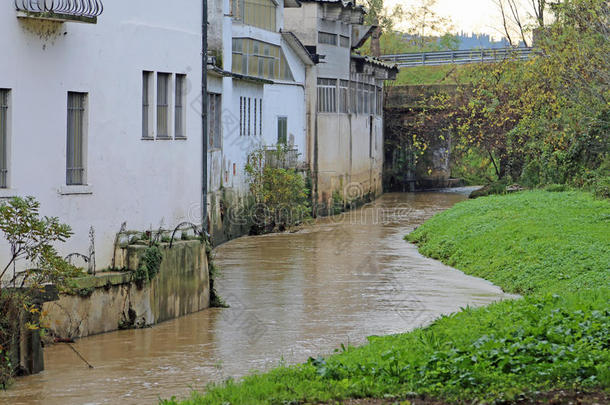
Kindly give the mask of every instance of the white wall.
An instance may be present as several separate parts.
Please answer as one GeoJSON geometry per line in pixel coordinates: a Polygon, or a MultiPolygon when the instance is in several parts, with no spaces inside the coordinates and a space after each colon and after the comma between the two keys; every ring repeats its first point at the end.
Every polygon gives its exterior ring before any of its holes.
{"type": "MultiPolygon", "coordinates": [[[[0,3],[0,47],[3,55],[0,61],[0,88],[12,89],[12,106],[10,189],[0,191],[1,196],[33,195],[41,202],[43,214],[56,216],[73,227],[75,234],[60,250],[62,254],[73,252],[87,253],[89,227],[94,226],[98,268],[110,264],[113,239],[124,220],[129,229],[141,230],[157,227],[162,219],[166,227],[172,227],[184,220],[198,222],[201,197],[201,121],[199,112],[201,79],[201,4],[188,0],[163,1],[159,0],[104,0],[105,9],[97,24],[54,23],[17,19],[13,1],[0,3]],[[186,140],[142,141],[142,70],[187,74],[189,86],[187,98],[186,140]],[[66,188],[66,107],[68,91],[88,92],[88,116],[87,187],[66,188]],[[86,194],[66,195],[61,191],[76,192],[80,190],[86,194]]],[[[4,244],[0,246],[0,262],[6,262],[7,248],[4,244]]]]}

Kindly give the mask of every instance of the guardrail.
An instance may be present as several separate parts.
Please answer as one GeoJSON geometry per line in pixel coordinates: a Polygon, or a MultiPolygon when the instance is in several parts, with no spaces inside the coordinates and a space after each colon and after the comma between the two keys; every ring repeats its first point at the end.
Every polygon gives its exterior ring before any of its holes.
{"type": "Polygon", "coordinates": [[[507,48],[485,49],[477,49],[449,51],[414,53],[383,55],[378,58],[384,61],[396,63],[401,68],[407,67],[424,66],[437,66],[451,64],[464,64],[494,62],[499,62],[505,60],[527,60],[535,53],[531,47],[526,48],[507,48]]]}

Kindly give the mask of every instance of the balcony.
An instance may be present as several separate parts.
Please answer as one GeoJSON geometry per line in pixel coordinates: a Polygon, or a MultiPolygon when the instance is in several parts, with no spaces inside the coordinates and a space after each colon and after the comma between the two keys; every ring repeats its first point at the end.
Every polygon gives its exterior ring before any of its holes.
{"type": "Polygon", "coordinates": [[[15,0],[15,5],[19,18],[39,19],[42,20],[62,22],[74,22],[96,24],[98,16],[102,14],[104,8],[101,0],[15,0]]]}

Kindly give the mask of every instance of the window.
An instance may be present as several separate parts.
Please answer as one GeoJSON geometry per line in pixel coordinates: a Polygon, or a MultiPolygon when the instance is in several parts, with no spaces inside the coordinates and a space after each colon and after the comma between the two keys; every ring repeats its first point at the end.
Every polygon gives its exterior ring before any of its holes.
{"type": "Polygon", "coordinates": [[[270,79],[274,79],[290,81],[294,81],[292,74],[284,54],[280,47],[260,41],[246,38],[233,38],[232,72],[236,73],[270,79]]]}
{"type": "Polygon", "coordinates": [[[339,80],[339,113],[348,113],[349,107],[349,80],[339,80]]]}
{"type": "Polygon", "coordinates": [[[276,4],[271,0],[231,0],[231,7],[234,19],[241,21],[245,24],[271,31],[276,31],[277,27],[276,20],[276,4]]]}
{"type": "Polygon", "coordinates": [[[152,90],[151,92],[152,84],[152,77],[153,73],[148,71],[144,71],[143,74],[142,97],[142,138],[151,139],[153,136],[151,129],[152,114],[151,107],[153,103],[152,100],[152,90]]]}
{"type": "Polygon", "coordinates": [[[337,35],[335,34],[323,32],[319,32],[318,35],[318,43],[323,44],[333,45],[336,46],[337,44],[337,35]]]}
{"type": "Polygon", "coordinates": [[[277,143],[280,144],[286,145],[287,143],[287,117],[278,117],[278,134],[277,143]]]}
{"type": "Polygon", "coordinates": [[[169,138],[169,87],[170,75],[166,73],[158,73],[157,76],[157,138],[169,138]]]}
{"type": "Polygon", "coordinates": [[[186,116],[185,112],[186,96],[186,75],[181,74],[177,74],[175,82],[175,103],[174,134],[175,138],[186,138],[185,125],[185,120],[186,116]]]}
{"type": "Polygon", "coordinates": [[[9,126],[8,122],[9,118],[9,89],[0,89],[0,188],[8,188],[8,136],[9,126]]]}
{"type": "Polygon", "coordinates": [[[86,139],[85,133],[86,113],[86,105],[87,93],[68,92],[67,120],[67,156],[66,165],[67,169],[66,176],[66,185],[85,185],[85,169],[86,149],[85,145],[86,139]]]}
{"type": "Polygon", "coordinates": [[[263,117],[262,109],[263,109],[262,103],[262,99],[263,98],[259,99],[259,133],[262,137],[263,133],[262,131],[263,127],[262,123],[263,117]]]}
{"type": "Polygon", "coordinates": [[[381,87],[376,87],[376,114],[380,116],[383,115],[383,88],[381,87]]]}
{"type": "Polygon", "coordinates": [[[245,135],[244,126],[244,97],[240,97],[240,120],[239,118],[240,124],[240,136],[244,136],[245,135]]]}
{"type": "Polygon", "coordinates": [[[250,136],[251,134],[251,98],[247,98],[247,135],[250,136]]]}
{"type": "Polygon", "coordinates": [[[330,112],[332,113],[337,111],[336,93],[337,79],[332,79],[318,78],[318,112],[330,112]]]}
{"type": "Polygon", "coordinates": [[[365,99],[364,88],[364,84],[359,82],[357,85],[357,95],[358,107],[357,111],[360,115],[365,113],[365,99]]]}
{"type": "Polygon", "coordinates": [[[221,94],[208,93],[208,134],[209,144],[211,148],[221,148],[222,133],[221,126],[222,113],[221,94]]]}
{"type": "Polygon", "coordinates": [[[346,48],[350,48],[350,39],[348,36],[340,35],[340,46],[346,48]]]}

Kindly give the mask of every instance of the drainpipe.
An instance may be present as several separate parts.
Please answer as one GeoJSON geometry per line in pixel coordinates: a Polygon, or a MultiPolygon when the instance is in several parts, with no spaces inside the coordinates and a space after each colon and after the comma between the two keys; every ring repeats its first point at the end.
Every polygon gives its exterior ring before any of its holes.
{"type": "Polygon", "coordinates": [[[208,7],[207,0],[202,0],[202,50],[201,54],[202,58],[202,76],[201,80],[202,112],[201,111],[202,119],[202,190],[202,232],[206,233],[208,229],[208,210],[207,206],[208,194],[208,110],[207,83],[207,65],[208,43],[207,39],[208,17],[208,7]]]}

